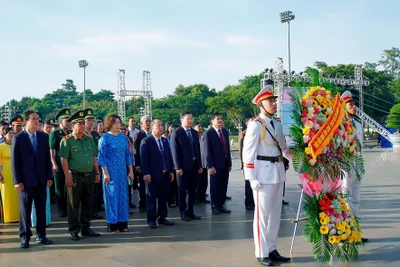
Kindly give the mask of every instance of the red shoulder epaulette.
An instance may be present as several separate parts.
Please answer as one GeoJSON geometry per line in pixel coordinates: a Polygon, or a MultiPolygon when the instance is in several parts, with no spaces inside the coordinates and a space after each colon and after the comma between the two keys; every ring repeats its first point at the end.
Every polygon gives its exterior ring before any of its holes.
{"type": "Polygon", "coordinates": [[[69,139],[71,136],[71,134],[69,134],[67,135],[62,139],[69,139]]]}

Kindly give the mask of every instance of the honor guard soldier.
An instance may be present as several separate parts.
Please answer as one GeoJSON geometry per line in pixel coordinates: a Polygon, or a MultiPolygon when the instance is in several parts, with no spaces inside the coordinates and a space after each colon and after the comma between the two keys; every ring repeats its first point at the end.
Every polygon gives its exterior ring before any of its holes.
{"type": "MultiPolygon", "coordinates": [[[[98,146],[98,142],[101,136],[97,132],[92,130],[93,129],[94,121],[92,121],[96,118],[94,117],[92,109],[88,108],[84,110],[85,114],[85,133],[92,137],[96,145],[97,148],[98,146]]],[[[101,202],[102,196],[102,184],[97,182],[94,186],[93,200],[92,205],[92,218],[95,219],[103,219],[103,216],[99,215],[97,212],[101,202]]]]}
{"type": "Polygon", "coordinates": [[[276,98],[278,97],[273,95],[273,88],[270,81],[253,99],[252,103],[257,105],[260,110],[259,116],[248,124],[243,146],[243,163],[245,179],[249,180],[253,193],[255,205],[253,227],[253,231],[255,247],[255,255],[261,264],[267,266],[271,266],[273,261],[284,262],[289,261],[291,258],[284,257],[279,254],[277,250],[277,242],[280,223],[282,202],[283,188],[286,178],[283,160],[283,156],[287,156],[288,149],[287,149],[281,123],[272,117],[277,111],[276,98]]]}
{"type": "Polygon", "coordinates": [[[63,138],[60,144],[60,148],[59,155],[61,159],[62,167],[65,177],[67,190],[68,222],[69,230],[72,240],[77,241],[80,239],[78,234],[80,230],[83,236],[100,236],[100,233],[95,233],[90,227],[90,221],[92,214],[92,205],[94,184],[100,182],[100,174],[97,159],[98,149],[92,137],[85,133],[85,112],[81,110],[73,114],[68,120],[73,126],[73,132],[63,138]],[[95,171],[95,175],[93,175],[93,168],[95,171]]]}
{"type": "Polygon", "coordinates": [[[69,129],[69,124],[68,120],[70,116],[70,110],[66,108],[59,111],[56,117],[58,121],[60,126],[58,130],[51,132],[49,137],[50,153],[52,165],[53,173],[54,173],[55,191],[59,217],[67,217],[67,202],[66,197],[65,178],[64,174],[62,170],[60,158],[58,154],[60,149],[60,143],[63,138],[70,133],[69,129]]]}
{"type": "Polygon", "coordinates": [[[23,126],[23,120],[21,116],[17,116],[13,118],[10,123],[11,123],[12,127],[14,131],[14,135],[15,135],[22,131],[23,129],[22,124],[23,126]]]}
{"type": "MultiPolygon", "coordinates": [[[[349,195],[349,205],[352,212],[356,217],[360,217],[359,211],[360,205],[360,193],[362,177],[359,180],[354,170],[349,171],[351,172],[345,172],[343,180],[343,184],[344,192],[349,195]]],[[[341,96],[341,100],[345,102],[345,109],[346,113],[345,116],[351,121],[352,125],[356,128],[356,132],[359,143],[359,150],[362,156],[363,129],[360,123],[354,119],[357,109],[355,102],[350,91],[345,91],[341,96]]],[[[362,243],[366,243],[370,240],[367,238],[361,238],[362,243]]]]}

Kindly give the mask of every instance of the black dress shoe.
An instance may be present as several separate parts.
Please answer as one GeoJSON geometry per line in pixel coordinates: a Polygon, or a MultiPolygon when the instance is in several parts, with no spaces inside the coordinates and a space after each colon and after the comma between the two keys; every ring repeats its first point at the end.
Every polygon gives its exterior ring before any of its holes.
{"type": "Polygon", "coordinates": [[[291,260],[291,258],[281,256],[277,250],[275,250],[269,253],[269,258],[273,261],[275,261],[286,262],[291,260]]]}
{"type": "Polygon", "coordinates": [[[249,205],[250,206],[246,206],[246,210],[254,210],[255,208],[255,206],[249,205]]]}
{"type": "Polygon", "coordinates": [[[103,216],[102,216],[97,213],[93,213],[92,215],[92,219],[103,219],[103,216]]]}
{"type": "Polygon", "coordinates": [[[270,259],[266,257],[267,258],[257,258],[257,259],[260,263],[261,265],[266,266],[273,266],[273,264],[270,259]]]}
{"type": "Polygon", "coordinates": [[[284,201],[283,199],[282,201],[282,205],[289,205],[289,202],[284,201]]]}
{"type": "Polygon", "coordinates": [[[190,217],[187,215],[182,215],[181,218],[183,221],[191,221],[191,217],[190,217]]]}
{"type": "Polygon", "coordinates": [[[367,238],[361,238],[361,242],[364,243],[365,243],[369,242],[369,239],[367,238]]]}
{"type": "Polygon", "coordinates": [[[175,223],[164,218],[165,219],[159,220],[158,221],[159,224],[163,224],[169,226],[175,225],[175,223]]]}
{"type": "Polygon", "coordinates": [[[225,199],[227,200],[231,200],[233,198],[229,196],[226,196],[225,199]]]}
{"type": "Polygon", "coordinates": [[[175,203],[172,203],[167,205],[171,208],[176,208],[177,207],[175,203]]]}
{"type": "Polygon", "coordinates": [[[79,235],[77,234],[79,233],[71,232],[70,235],[71,235],[71,239],[75,241],[79,241],[80,239],[79,235]]]}
{"type": "Polygon", "coordinates": [[[155,222],[152,222],[148,223],[148,224],[151,229],[155,229],[158,228],[157,224],[155,222]]]}
{"type": "Polygon", "coordinates": [[[213,210],[212,208],[212,214],[217,215],[221,214],[221,212],[218,208],[214,208],[213,210]]]}
{"type": "Polygon", "coordinates": [[[232,211],[227,209],[223,207],[219,209],[221,213],[232,213],[230,212],[232,211]]]}
{"type": "Polygon", "coordinates": [[[21,248],[29,248],[29,241],[25,239],[21,241],[21,248]]]}
{"type": "Polygon", "coordinates": [[[37,237],[36,239],[36,243],[40,243],[44,245],[49,245],[53,244],[53,241],[48,239],[46,238],[48,237],[43,237],[41,238],[37,237]]]}
{"type": "Polygon", "coordinates": [[[206,199],[202,202],[207,204],[211,203],[211,201],[206,199]]]}
{"type": "Polygon", "coordinates": [[[193,214],[189,216],[192,220],[201,220],[201,216],[195,215],[197,214],[193,214]]]}
{"type": "Polygon", "coordinates": [[[81,232],[82,236],[86,236],[97,237],[101,235],[100,233],[97,233],[93,231],[93,230],[89,228],[90,229],[84,230],[81,232]]]}

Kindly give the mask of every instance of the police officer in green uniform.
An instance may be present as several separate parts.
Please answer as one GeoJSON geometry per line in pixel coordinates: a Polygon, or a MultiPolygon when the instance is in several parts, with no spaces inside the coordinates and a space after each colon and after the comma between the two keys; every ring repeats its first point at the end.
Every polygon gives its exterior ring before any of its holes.
{"type": "MultiPolygon", "coordinates": [[[[88,108],[84,110],[85,114],[85,133],[91,136],[93,139],[96,145],[97,148],[98,146],[98,142],[101,136],[96,131],[92,131],[94,123],[94,117],[92,109],[88,108]]],[[[93,200],[92,207],[92,218],[95,219],[103,219],[103,216],[102,216],[97,213],[98,209],[98,207],[100,204],[102,196],[102,184],[97,182],[94,186],[93,200]]]]}
{"type": "Polygon", "coordinates": [[[100,233],[95,233],[90,227],[90,221],[92,213],[92,205],[94,184],[100,182],[100,176],[97,159],[98,149],[92,137],[85,133],[85,112],[81,110],[73,114],[68,121],[73,125],[73,132],[63,138],[60,144],[60,148],[59,155],[61,159],[62,166],[65,176],[65,183],[67,188],[68,222],[69,230],[72,240],[77,241],[80,239],[78,234],[80,230],[83,236],[100,236],[100,233]],[[95,175],[93,175],[93,168],[95,171],[95,175]]]}
{"type": "Polygon", "coordinates": [[[62,168],[60,158],[58,154],[60,149],[60,143],[63,138],[70,133],[69,129],[69,124],[68,120],[70,116],[70,110],[66,108],[59,111],[56,117],[58,121],[60,126],[58,130],[51,132],[49,137],[50,153],[52,165],[54,176],[55,192],[58,210],[59,217],[67,217],[67,204],[65,184],[65,177],[62,168]]]}

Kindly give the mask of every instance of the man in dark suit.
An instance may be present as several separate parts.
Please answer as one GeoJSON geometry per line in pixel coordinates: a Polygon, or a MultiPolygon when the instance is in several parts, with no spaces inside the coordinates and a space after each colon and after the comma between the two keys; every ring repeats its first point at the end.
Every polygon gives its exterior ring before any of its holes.
{"type": "Polygon", "coordinates": [[[149,117],[147,116],[143,116],[140,121],[141,126],[141,130],[137,133],[136,138],[134,141],[134,151],[135,159],[136,179],[134,179],[139,181],[139,208],[140,212],[145,212],[147,211],[146,204],[146,188],[144,180],[142,171],[141,170],[141,164],[140,149],[141,141],[146,137],[151,135],[150,124],[151,122],[149,117]]]}
{"type": "Polygon", "coordinates": [[[197,188],[197,195],[196,204],[199,203],[210,203],[210,201],[206,199],[206,193],[208,185],[208,174],[206,160],[205,136],[203,132],[203,128],[199,122],[196,122],[194,128],[198,133],[199,140],[200,144],[202,166],[202,173],[200,176],[199,182],[197,188]]]}
{"type": "Polygon", "coordinates": [[[172,153],[177,176],[178,186],[179,204],[181,219],[185,221],[195,220],[199,220],[202,218],[194,213],[194,205],[196,197],[196,187],[198,183],[199,176],[202,172],[202,167],[200,146],[197,132],[191,128],[193,124],[193,117],[191,113],[186,111],[181,113],[180,117],[182,125],[172,133],[171,140],[172,153]],[[186,196],[188,193],[188,202],[186,202],[186,196]]]}
{"type": "Polygon", "coordinates": [[[36,242],[45,245],[49,245],[54,242],[46,238],[46,196],[47,198],[46,186],[51,187],[53,181],[52,174],[52,167],[49,150],[49,139],[47,134],[37,131],[39,124],[39,116],[33,111],[26,111],[24,114],[24,121],[27,128],[15,136],[12,145],[12,164],[13,182],[19,194],[20,215],[19,228],[19,233],[21,240],[21,248],[28,248],[30,239],[32,235],[31,226],[31,219],[32,201],[35,201],[37,221],[36,226],[36,242]]]}
{"type": "Polygon", "coordinates": [[[205,132],[206,155],[207,167],[210,174],[210,190],[212,209],[212,213],[216,215],[223,213],[229,213],[232,212],[224,207],[228,185],[229,173],[231,171],[232,165],[229,141],[229,134],[227,130],[223,128],[223,121],[222,116],[218,113],[214,113],[211,118],[212,127],[205,132]]]}
{"type": "Polygon", "coordinates": [[[147,208],[147,221],[150,228],[154,229],[158,227],[156,221],[160,224],[169,225],[174,225],[174,223],[166,219],[168,214],[167,207],[167,203],[170,181],[174,181],[173,164],[171,150],[167,140],[162,137],[163,131],[163,126],[161,120],[153,120],[151,126],[152,130],[152,134],[141,141],[140,152],[142,172],[146,184],[147,208]]]}

